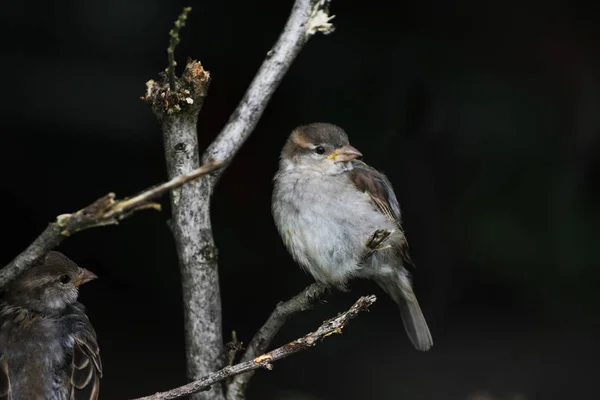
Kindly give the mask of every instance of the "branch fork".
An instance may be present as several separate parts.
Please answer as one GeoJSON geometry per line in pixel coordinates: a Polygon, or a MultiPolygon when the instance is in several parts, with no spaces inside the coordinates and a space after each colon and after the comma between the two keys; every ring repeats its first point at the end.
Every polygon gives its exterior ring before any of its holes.
{"type": "MultiPolygon", "coordinates": [[[[311,348],[326,338],[334,334],[341,334],[344,327],[361,312],[366,311],[377,300],[374,295],[359,297],[350,309],[326,321],[316,330],[304,336],[262,355],[255,358],[235,365],[229,366],[195,381],[177,388],[164,392],[160,392],[150,396],[134,399],[135,400],[169,400],[208,390],[211,386],[224,380],[232,376],[240,376],[240,374],[261,368],[272,370],[274,362],[301,351],[311,348]]],[[[238,398],[228,396],[228,400],[233,400],[238,398]]]]}

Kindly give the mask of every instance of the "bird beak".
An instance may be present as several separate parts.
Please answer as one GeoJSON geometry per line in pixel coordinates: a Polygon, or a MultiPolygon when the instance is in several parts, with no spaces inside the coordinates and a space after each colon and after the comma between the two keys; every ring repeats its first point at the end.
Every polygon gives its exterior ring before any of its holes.
{"type": "Polygon", "coordinates": [[[332,159],[336,162],[350,161],[357,158],[363,156],[357,149],[350,145],[345,145],[335,150],[332,154],[327,157],[328,159],[332,159]]]}
{"type": "Polygon", "coordinates": [[[73,285],[77,287],[85,283],[98,278],[99,277],[90,271],[84,268],[79,268],[79,274],[75,280],[73,281],[73,285]]]}

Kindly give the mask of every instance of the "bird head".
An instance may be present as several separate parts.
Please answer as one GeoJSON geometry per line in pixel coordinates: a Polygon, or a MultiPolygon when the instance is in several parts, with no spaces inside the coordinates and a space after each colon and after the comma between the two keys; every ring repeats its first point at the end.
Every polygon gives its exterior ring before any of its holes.
{"type": "Polygon", "coordinates": [[[301,168],[314,170],[327,174],[336,174],[351,168],[351,161],[362,156],[358,150],[350,145],[348,137],[343,129],[335,125],[327,123],[315,123],[298,127],[291,133],[281,154],[281,163],[284,168],[301,168]]]}
{"type": "Polygon", "coordinates": [[[34,312],[47,313],[59,312],[68,305],[77,301],[79,286],[98,277],[90,271],[80,267],[60,252],[51,251],[44,257],[43,262],[27,270],[10,283],[6,289],[5,296],[12,305],[25,308],[34,312]]]}

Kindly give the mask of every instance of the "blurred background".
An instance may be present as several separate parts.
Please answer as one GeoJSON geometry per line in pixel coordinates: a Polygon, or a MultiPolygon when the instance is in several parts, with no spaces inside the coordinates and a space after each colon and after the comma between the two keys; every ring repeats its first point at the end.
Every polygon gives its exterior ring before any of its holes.
{"type": "MultiPolygon", "coordinates": [[[[256,374],[249,391],[250,400],[572,399],[597,396],[600,319],[600,208],[600,67],[599,3],[578,6],[571,2],[408,1],[332,2],[336,32],[312,38],[286,76],[257,128],[220,181],[213,202],[213,227],[219,252],[225,336],[235,329],[240,339],[247,343],[278,302],[294,295],[313,281],[296,266],[283,247],[270,216],[270,196],[279,153],[289,132],[298,125],[323,120],[343,126],[367,162],[387,173],[399,198],[414,263],[415,289],[433,334],[435,345],[427,354],[415,351],[405,335],[397,308],[373,283],[353,281],[351,293],[336,293],[327,303],[290,320],[272,345],[280,345],[314,329],[325,319],[349,307],[359,295],[379,294],[379,301],[340,335],[256,374]]],[[[76,211],[111,190],[124,197],[167,179],[160,128],[149,107],[140,100],[148,80],[166,67],[169,30],[184,4],[194,7],[175,56],[183,66],[187,57],[199,59],[214,78],[197,127],[202,148],[209,144],[228,119],[284,24],[293,1],[87,1],[6,1],[1,10],[3,88],[0,144],[1,196],[3,230],[0,263],[4,265],[26,247],[58,214],[76,211]]],[[[154,393],[186,382],[180,281],[174,244],[166,223],[169,218],[168,196],[163,198],[164,212],[143,211],[115,226],[85,231],[65,241],[59,249],[102,278],[82,289],[81,298],[99,335],[105,372],[102,399],[124,399],[154,393]]]]}

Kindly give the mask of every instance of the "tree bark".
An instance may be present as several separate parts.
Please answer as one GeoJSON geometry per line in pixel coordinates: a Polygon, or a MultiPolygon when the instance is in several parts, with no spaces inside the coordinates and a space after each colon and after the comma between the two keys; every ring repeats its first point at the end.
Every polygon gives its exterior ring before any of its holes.
{"type": "MultiPolygon", "coordinates": [[[[222,368],[224,351],[222,335],[222,321],[220,291],[217,258],[217,250],[214,244],[210,216],[210,200],[213,189],[210,180],[200,179],[173,191],[171,196],[172,216],[171,226],[176,244],[181,275],[184,307],[185,339],[186,345],[188,378],[193,380],[222,368]]],[[[169,179],[184,174],[200,167],[200,161],[196,128],[198,115],[197,110],[178,114],[174,118],[165,117],[162,125],[166,162],[169,179]]],[[[224,399],[221,385],[214,385],[212,391],[195,395],[197,399],[224,399]]]]}

